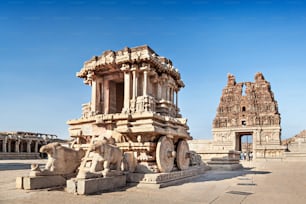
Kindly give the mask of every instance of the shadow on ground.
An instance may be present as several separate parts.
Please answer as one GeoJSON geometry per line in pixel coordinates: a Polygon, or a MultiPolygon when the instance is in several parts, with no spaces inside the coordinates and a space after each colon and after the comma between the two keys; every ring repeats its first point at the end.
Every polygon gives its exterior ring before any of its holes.
{"type": "Polygon", "coordinates": [[[244,178],[244,176],[248,175],[265,174],[269,174],[272,172],[268,171],[257,171],[253,170],[250,168],[244,168],[246,169],[231,171],[208,171],[203,174],[198,178],[192,181],[192,182],[197,183],[195,182],[214,181],[218,181],[227,179],[231,179],[237,177],[242,177],[238,179],[241,180],[248,180],[248,178],[244,178]]]}

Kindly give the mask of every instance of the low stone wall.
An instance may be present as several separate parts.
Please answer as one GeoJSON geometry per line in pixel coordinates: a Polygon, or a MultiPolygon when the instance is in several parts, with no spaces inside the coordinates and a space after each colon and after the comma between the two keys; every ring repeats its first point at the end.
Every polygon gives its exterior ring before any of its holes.
{"type": "Polygon", "coordinates": [[[306,161],[306,152],[285,152],[284,155],[284,160],[289,161],[306,161]]]}
{"type": "Polygon", "coordinates": [[[229,155],[229,150],[218,150],[214,149],[212,140],[190,140],[189,142],[188,140],[189,148],[189,149],[198,153],[201,157],[203,161],[209,161],[213,158],[221,158],[228,157],[229,155]]]}
{"type": "Polygon", "coordinates": [[[306,153],[306,142],[302,141],[296,141],[298,142],[294,142],[290,144],[288,144],[288,148],[290,152],[302,152],[306,153]]]}
{"type": "Polygon", "coordinates": [[[198,153],[201,157],[203,161],[207,161],[214,157],[223,157],[227,155],[228,151],[220,152],[213,151],[212,147],[213,141],[211,140],[190,140],[189,142],[188,140],[189,149],[198,153]]]}
{"type": "Polygon", "coordinates": [[[0,160],[11,159],[40,159],[40,154],[38,153],[30,153],[24,152],[26,153],[0,153],[0,160]]]}

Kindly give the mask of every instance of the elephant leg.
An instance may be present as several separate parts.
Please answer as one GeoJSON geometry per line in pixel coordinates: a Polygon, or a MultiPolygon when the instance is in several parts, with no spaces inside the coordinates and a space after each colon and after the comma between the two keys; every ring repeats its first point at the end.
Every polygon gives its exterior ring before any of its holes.
{"type": "Polygon", "coordinates": [[[122,160],[118,160],[116,164],[116,170],[119,171],[121,170],[121,166],[122,160]]]}
{"type": "Polygon", "coordinates": [[[91,165],[90,170],[90,172],[96,172],[96,168],[98,164],[98,160],[95,158],[94,158],[91,165]]]}
{"type": "Polygon", "coordinates": [[[103,177],[106,177],[108,172],[110,171],[109,165],[110,165],[109,161],[104,161],[103,168],[104,166],[104,170],[102,171],[103,177]]]}
{"type": "Polygon", "coordinates": [[[110,165],[109,161],[104,161],[103,168],[104,166],[104,171],[107,172],[111,171],[110,170],[110,165]]]}

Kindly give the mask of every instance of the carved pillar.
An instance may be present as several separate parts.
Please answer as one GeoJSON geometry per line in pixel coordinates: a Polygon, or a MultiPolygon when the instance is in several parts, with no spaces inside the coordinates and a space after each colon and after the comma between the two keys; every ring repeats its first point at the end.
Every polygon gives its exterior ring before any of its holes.
{"type": "Polygon", "coordinates": [[[31,153],[31,142],[33,141],[29,140],[27,142],[27,153],[31,153]]]}
{"type": "Polygon", "coordinates": [[[131,72],[132,70],[133,78],[133,91],[132,96],[131,107],[130,107],[132,112],[136,111],[136,99],[138,94],[137,91],[138,80],[137,71],[137,65],[133,64],[132,67],[131,72]]]}
{"type": "Polygon", "coordinates": [[[8,150],[7,148],[8,151],[6,152],[11,152],[11,140],[8,140],[8,150]]]}
{"type": "Polygon", "coordinates": [[[16,140],[15,145],[15,152],[18,153],[20,152],[20,140],[18,140],[20,139],[16,140]]]}
{"type": "Polygon", "coordinates": [[[97,104],[97,84],[95,79],[94,78],[91,84],[92,89],[91,96],[91,112],[94,113],[96,112],[97,104]]]}
{"type": "Polygon", "coordinates": [[[108,114],[109,112],[109,80],[104,80],[104,114],[108,114]]]}
{"type": "Polygon", "coordinates": [[[175,96],[176,94],[176,98],[175,105],[178,110],[178,91],[176,89],[175,94],[176,92],[175,96]]]}
{"type": "Polygon", "coordinates": [[[3,147],[2,149],[4,153],[7,152],[7,147],[6,149],[7,145],[7,137],[4,137],[3,144],[2,143],[3,147]]]}
{"type": "Polygon", "coordinates": [[[148,72],[149,70],[148,65],[146,65],[140,69],[143,70],[143,96],[147,96],[148,88],[148,72]]]}
{"type": "Polygon", "coordinates": [[[162,88],[160,87],[162,87],[161,83],[163,82],[159,81],[157,83],[157,97],[159,100],[162,99],[162,88]]]}
{"type": "Polygon", "coordinates": [[[122,112],[129,112],[130,106],[130,90],[131,92],[130,87],[130,74],[129,65],[127,65],[123,64],[121,70],[124,71],[124,104],[122,112]]]}
{"type": "Polygon", "coordinates": [[[137,84],[138,80],[137,73],[137,68],[134,64],[132,68],[132,70],[131,68],[133,75],[133,90],[132,99],[135,100],[137,96],[137,88],[138,82],[137,84]]]}
{"type": "Polygon", "coordinates": [[[35,153],[39,152],[38,151],[38,141],[35,141],[35,153]]]}

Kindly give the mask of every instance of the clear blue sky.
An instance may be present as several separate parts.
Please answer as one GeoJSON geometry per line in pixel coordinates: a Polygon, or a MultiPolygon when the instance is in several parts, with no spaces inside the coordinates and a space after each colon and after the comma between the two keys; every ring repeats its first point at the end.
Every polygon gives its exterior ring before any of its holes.
{"type": "Polygon", "coordinates": [[[170,58],[179,70],[186,85],[179,95],[179,106],[184,117],[188,118],[191,135],[196,139],[205,139],[212,138],[211,129],[223,87],[226,85],[227,73],[235,74],[237,81],[253,81],[256,72],[262,72],[271,85],[281,113],[282,137],[287,138],[306,128],[306,90],[306,2],[297,0],[219,1],[178,1],[136,1],[82,1],[38,0],[32,1],[9,0],[0,2],[0,95],[0,131],[13,130],[21,130],[56,134],[63,138],[68,138],[66,121],[81,116],[81,104],[90,101],[90,88],[82,84],[82,80],[75,77],[75,73],[80,70],[84,61],[109,49],[118,50],[126,46],[130,47],[147,44],[160,55],[170,58]]]}

